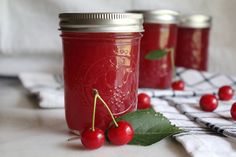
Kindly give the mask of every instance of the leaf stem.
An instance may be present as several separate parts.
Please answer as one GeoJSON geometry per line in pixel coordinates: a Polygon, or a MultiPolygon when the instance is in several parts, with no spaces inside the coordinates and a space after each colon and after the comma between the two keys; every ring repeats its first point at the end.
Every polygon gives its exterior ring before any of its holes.
{"type": "Polygon", "coordinates": [[[173,72],[173,77],[175,80],[176,76],[176,70],[175,65],[174,52],[174,48],[173,48],[169,51],[171,51],[171,61],[173,72]]]}
{"type": "Polygon", "coordinates": [[[116,127],[118,127],[118,124],[115,119],[110,109],[106,103],[99,94],[97,90],[96,89],[93,91],[96,91],[95,97],[96,95],[97,97],[104,105],[108,111],[116,127]]]}
{"type": "Polygon", "coordinates": [[[154,50],[149,52],[145,57],[145,59],[152,60],[156,60],[161,59],[167,55],[168,53],[172,53],[170,54],[171,56],[170,55],[171,59],[171,65],[173,73],[173,78],[176,78],[176,70],[175,66],[174,53],[174,48],[163,48],[165,49],[154,50]]]}

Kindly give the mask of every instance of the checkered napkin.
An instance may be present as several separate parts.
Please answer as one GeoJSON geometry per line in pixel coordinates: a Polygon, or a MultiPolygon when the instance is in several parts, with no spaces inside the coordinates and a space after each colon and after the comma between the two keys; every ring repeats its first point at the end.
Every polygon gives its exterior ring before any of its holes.
{"type": "MultiPolygon", "coordinates": [[[[151,102],[155,110],[164,114],[172,123],[185,130],[185,132],[172,136],[181,143],[189,154],[194,157],[220,157],[224,156],[231,157],[236,157],[236,123],[231,119],[230,112],[231,105],[235,100],[224,102],[220,101],[218,108],[213,112],[205,112],[200,109],[198,103],[201,95],[208,93],[216,94],[219,87],[223,85],[230,85],[236,90],[236,77],[229,76],[215,73],[200,72],[195,70],[189,70],[182,68],[177,68],[177,79],[182,79],[186,85],[186,90],[184,91],[161,90],[151,89],[139,89],[139,93],[144,92],[151,96],[151,102]]],[[[37,73],[22,73],[19,77],[25,87],[32,93],[38,96],[39,100],[39,106],[42,108],[62,108],[64,105],[64,99],[63,82],[62,77],[58,75],[37,73]]]]}

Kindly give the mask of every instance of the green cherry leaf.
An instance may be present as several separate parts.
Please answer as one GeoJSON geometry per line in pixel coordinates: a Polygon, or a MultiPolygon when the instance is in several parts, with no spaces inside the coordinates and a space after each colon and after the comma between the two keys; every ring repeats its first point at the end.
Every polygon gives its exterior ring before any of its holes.
{"type": "Polygon", "coordinates": [[[160,59],[169,53],[167,52],[169,51],[161,50],[152,50],[154,51],[150,51],[145,57],[145,59],[151,60],[155,60],[160,59]]]}
{"type": "Polygon", "coordinates": [[[160,113],[156,112],[152,109],[147,109],[145,110],[137,110],[136,112],[132,112],[117,118],[117,121],[122,120],[128,121],[132,126],[134,130],[134,136],[132,140],[129,144],[147,146],[157,142],[167,137],[184,131],[181,129],[171,124],[169,120],[160,113]]]}

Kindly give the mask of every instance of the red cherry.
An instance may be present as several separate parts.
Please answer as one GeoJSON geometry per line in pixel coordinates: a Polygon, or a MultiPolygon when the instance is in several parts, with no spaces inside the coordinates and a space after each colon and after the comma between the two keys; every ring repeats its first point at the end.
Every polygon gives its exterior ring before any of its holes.
{"type": "Polygon", "coordinates": [[[218,95],[220,100],[225,100],[226,101],[232,99],[232,98],[234,94],[234,90],[230,87],[232,86],[226,86],[228,85],[224,86],[223,86],[219,88],[218,95]]]}
{"type": "Polygon", "coordinates": [[[138,96],[138,109],[146,109],[151,107],[150,103],[151,101],[150,95],[149,97],[148,95],[144,93],[140,93],[138,96]]]}
{"type": "Polygon", "coordinates": [[[203,110],[208,112],[212,112],[213,111],[217,108],[218,104],[218,100],[217,100],[216,96],[215,96],[211,94],[205,94],[207,95],[203,95],[200,100],[200,106],[202,109],[203,110]]]}
{"type": "Polygon", "coordinates": [[[118,126],[117,128],[115,125],[113,125],[111,126],[108,131],[108,137],[111,143],[113,143],[115,145],[123,145],[129,143],[132,139],[134,135],[134,131],[132,127],[128,122],[124,121],[121,121],[117,122],[118,126]]]}
{"type": "Polygon", "coordinates": [[[82,132],[81,137],[81,141],[85,148],[92,149],[96,149],[100,147],[104,144],[105,140],[104,132],[100,129],[99,128],[95,128],[94,132],[91,128],[87,129],[86,129],[82,132]]]}
{"type": "Polygon", "coordinates": [[[172,82],[171,86],[173,90],[182,90],[180,91],[184,90],[185,86],[185,83],[181,80],[177,80],[179,81],[172,82]]]}
{"type": "Polygon", "coordinates": [[[230,111],[231,113],[232,119],[236,120],[236,102],[234,103],[233,104],[230,111]]]}

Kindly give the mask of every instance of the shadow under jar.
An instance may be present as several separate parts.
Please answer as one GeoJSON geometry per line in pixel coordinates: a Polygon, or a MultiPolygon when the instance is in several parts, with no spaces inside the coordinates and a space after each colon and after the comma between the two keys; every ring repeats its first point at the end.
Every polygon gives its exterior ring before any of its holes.
{"type": "Polygon", "coordinates": [[[209,33],[211,25],[211,17],[205,15],[195,14],[197,15],[184,16],[180,19],[180,23],[179,25],[178,32],[177,45],[175,58],[176,64],[176,66],[179,66],[187,68],[200,70],[205,72],[208,68],[208,51],[209,33]]]}
{"type": "MultiPolygon", "coordinates": [[[[93,103],[94,98],[93,89],[97,89],[100,95],[108,105],[112,112],[116,117],[132,111],[136,110],[137,104],[138,74],[140,41],[142,36],[143,26],[142,28],[143,19],[141,14],[117,13],[63,13],[59,15],[60,21],[60,27],[64,53],[65,109],[66,119],[69,129],[80,132],[84,129],[91,126],[92,121],[93,103]]],[[[98,99],[97,103],[95,127],[105,130],[111,121],[111,117],[102,103],[98,99]]]]}
{"type": "Polygon", "coordinates": [[[128,12],[142,13],[144,16],[144,31],[145,29],[144,35],[141,41],[140,56],[140,68],[139,83],[139,87],[144,88],[155,88],[162,89],[169,88],[171,84],[172,78],[172,74],[174,70],[173,68],[174,62],[174,54],[176,43],[177,33],[178,13],[174,11],[170,10],[164,10],[142,11],[136,10],[128,12]],[[158,53],[159,51],[163,51],[167,54],[162,57],[154,59],[147,59],[146,56],[151,53],[158,53]]]}

